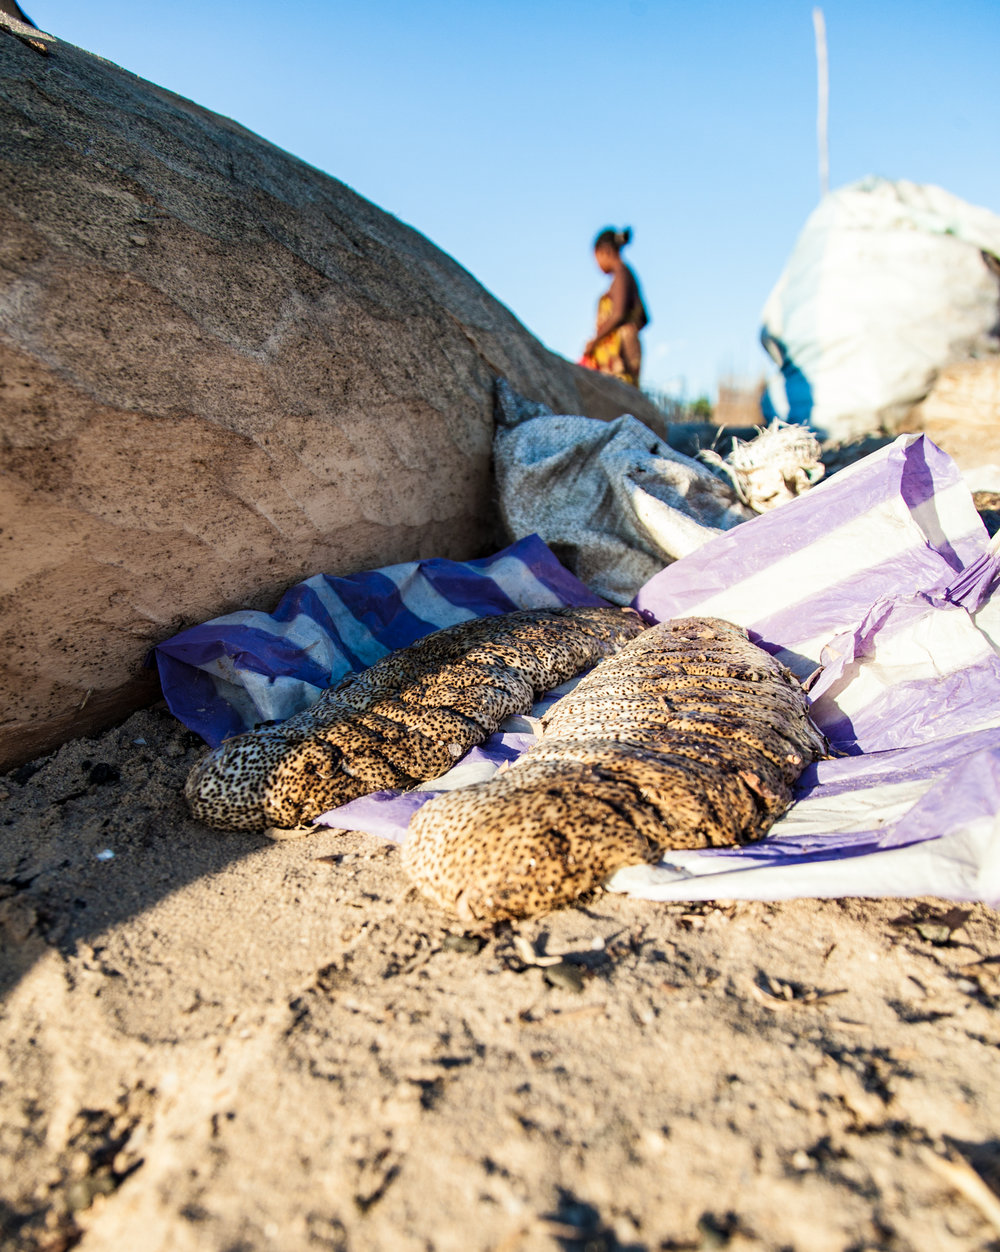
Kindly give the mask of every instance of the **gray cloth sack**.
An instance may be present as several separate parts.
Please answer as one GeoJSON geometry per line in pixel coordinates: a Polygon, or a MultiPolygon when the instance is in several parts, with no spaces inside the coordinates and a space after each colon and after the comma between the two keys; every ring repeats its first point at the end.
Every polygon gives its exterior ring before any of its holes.
{"type": "Polygon", "coordinates": [[[598,594],[615,603],[627,604],[646,581],[674,560],[687,555],[718,534],[755,515],[739,501],[733,488],[704,466],[669,447],[636,418],[626,415],[609,422],[577,416],[553,416],[545,406],[526,401],[501,380],[497,390],[497,428],[494,452],[502,520],[511,541],[536,532],[571,571],[598,594]]]}

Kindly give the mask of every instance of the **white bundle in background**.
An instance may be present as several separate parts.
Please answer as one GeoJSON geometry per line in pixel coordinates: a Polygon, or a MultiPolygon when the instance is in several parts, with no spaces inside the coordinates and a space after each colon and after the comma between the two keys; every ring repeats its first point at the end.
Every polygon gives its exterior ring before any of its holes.
{"type": "Polygon", "coordinates": [[[770,381],[764,403],[764,414],[809,424],[824,437],[845,441],[900,421],[929,391],[938,372],[954,363],[996,354],[1000,348],[997,334],[998,276],[995,258],[1000,257],[1000,216],[933,186],[869,177],[828,194],[810,216],[762,313],[762,343],[782,371],[770,381]]]}

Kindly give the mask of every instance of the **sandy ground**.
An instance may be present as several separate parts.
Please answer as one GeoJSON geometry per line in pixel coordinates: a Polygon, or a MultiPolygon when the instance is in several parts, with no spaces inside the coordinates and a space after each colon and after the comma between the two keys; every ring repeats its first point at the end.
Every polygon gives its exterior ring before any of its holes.
{"type": "Polygon", "coordinates": [[[7,1249],[358,1250],[472,1252],[746,1249],[926,1252],[1000,1248],[1000,917],[990,909],[925,900],[662,906],[603,894],[543,919],[466,935],[417,899],[400,873],[396,848],[373,838],[328,831],[295,843],[210,833],[187,818],[179,789],[201,746],[163,710],[153,709],[2,779],[0,915],[4,996],[0,1069],[1,1242],[7,1249]]]}

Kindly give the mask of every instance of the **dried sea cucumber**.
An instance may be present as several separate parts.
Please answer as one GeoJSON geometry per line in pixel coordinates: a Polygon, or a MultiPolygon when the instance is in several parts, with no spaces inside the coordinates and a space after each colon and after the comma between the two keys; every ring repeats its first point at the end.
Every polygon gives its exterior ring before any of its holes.
{"type": "Polygon", "coordinates": [[[805,766],[825,753],[825,740],[810,722],[805,694],[793,674],[750,641],[744,629],[717,618],[682,618],[653,626],[596,668],[547,712],[540,741],[508,770],[489,781],[437,796],[414,814],[403,849],[404,866],[423,894],[464,919],[499,919],[537,914],[570,902],[627,864],[655,863],[665,849],[737,845],[761,838],[792,801],[792,786],[805,766]]]}
{"type": "Polygon", "coordinates": [[[512,713],[529,711],[535,697],[615,653],[646,627],[633,611],[599,606],[524,610],[472,620],[434,632],[328,689],[313,706],[281,723],[236,736],[202,758],[188,776],[185,793],[193,817],[220,829],[297,829],[320,814],[347,801],[384,788],[408,788],[444,773],[471,747],[484,741],[512,713]]]}

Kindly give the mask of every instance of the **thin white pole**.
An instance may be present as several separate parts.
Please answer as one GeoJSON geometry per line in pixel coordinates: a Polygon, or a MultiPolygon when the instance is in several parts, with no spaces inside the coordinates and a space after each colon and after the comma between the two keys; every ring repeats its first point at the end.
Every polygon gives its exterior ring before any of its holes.
{"type": "Polygon", "coordinates": [[[821,8],[815,7],[812,13],[815,37],[818,76],[817,129],[820,192],[822,197],[828,193],[829,188],[828,116],[829,102],[829,85],[828,62],[825,19],[821,8]]]}

